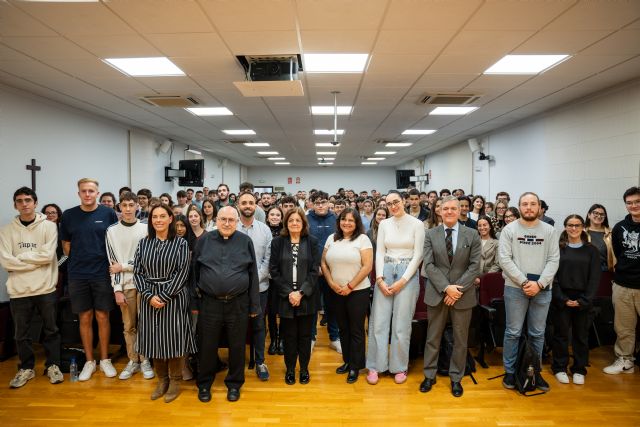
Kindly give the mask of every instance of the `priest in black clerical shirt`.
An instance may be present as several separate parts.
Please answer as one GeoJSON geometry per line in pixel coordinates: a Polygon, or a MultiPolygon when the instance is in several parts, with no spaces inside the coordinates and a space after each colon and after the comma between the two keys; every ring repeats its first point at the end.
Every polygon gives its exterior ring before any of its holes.
{"type": "Polygon", "coordinates": [[[228,390],[227,397],[228,401],[237,401],[240,396],[240,388],[244,382],[245,344],[249,316],[255,316],[260,313],[259,294],[259,280],[254,248],[251,238],[235,230],[239,219],[237,210],[232,207],[224,207],[218,213],[216,220],[217,230],[205,234],[198,239],[192,258],[193,272],[193,285],[201,297],[197,328],[199,355],[199,367],[197,380],[198,390],[198,397],[203,403],[211,400],[210,388],[214,381],[218,361],[217,354],[222,328],[227,332],[229,352],[229,369],[225,381],[228,390]]]}

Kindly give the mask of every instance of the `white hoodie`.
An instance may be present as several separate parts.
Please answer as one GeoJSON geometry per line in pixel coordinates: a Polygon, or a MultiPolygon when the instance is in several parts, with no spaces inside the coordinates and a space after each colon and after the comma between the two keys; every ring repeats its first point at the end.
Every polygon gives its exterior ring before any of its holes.
{"type": "Polygon", "coordinates": [[[18,216],[9,224],[0,229],[0,263],[8,272],[7,288],[10,298],[18,298],[49,294],[55,290],[58,279],[58,270],[56,254],[58,239],[57,227],[55,223],[46,220],[46,216],[40,213],[36,213],[35,221],[27,226],[22,225],[18,216]]]}

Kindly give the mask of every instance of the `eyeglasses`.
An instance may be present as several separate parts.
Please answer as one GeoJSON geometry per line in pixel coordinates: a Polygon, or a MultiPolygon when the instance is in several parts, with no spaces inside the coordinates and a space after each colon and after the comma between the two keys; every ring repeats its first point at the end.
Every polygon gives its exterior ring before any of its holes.
{"type": "Polygon", "coordinates": [[[223,223],[229,223],[231,224],[236,222],[236,218],[226,218],[218,217],[217,216],[216,221],[223,223]]]}
{"type": "Polygon", "coordinates": [[[396,200],[394,201],[388,201],[386,206],[395,207],[401,204],[403,202],[400,200],[396,200]]]}
{"type": "Polygon", "coordinates": [[[590,214],[594,217],[601,218],[605,218],[606,216],[606,214],[605,213],[595,212],[595,211],[590,214]]]}
{"type": "Polygon", "coordinates": [[[55,211],[48,211],[50,212],[45,212],[45,214],[46,216],[57,215],[57,212],[55,211]]]}
{"type": "Polygon", "coordinates": [[[329,202],[326,200],[318,200],[313,203],[314,205],[319,206],[325,205],[329,202]]]}
{"type": "Polygon", "coordinates": [[[640,206],[640,198],[639,200],[625,201],[626,206],[640,206]]]}
{"type": "Polygon", "coordinates": [[[573,228],[578,229],[583,227],[583,224],[568,224],[564,227],[569,228],[573,228]]]}
{"type": "Polygon", "coordinates": [[[515,218],[515,215],[511,214],[507,215],[506,216],[505,214],[504,219],[508,219],[515,218]]]}

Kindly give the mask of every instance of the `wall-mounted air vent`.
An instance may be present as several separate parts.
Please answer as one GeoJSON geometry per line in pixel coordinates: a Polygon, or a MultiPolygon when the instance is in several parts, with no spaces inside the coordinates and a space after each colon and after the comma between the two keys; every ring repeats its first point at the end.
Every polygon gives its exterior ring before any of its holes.
{"type": "Polygon", "coordinates": [[[440,93],[436,94],[427,94],[420,98],[418,102],[419,104],[440,105],[464,105],[471,104],[480,98],[481,95],[473,94],[447,93],[440,93]]]}
{"type": "Polygon", "coordinates": [[[200,101],[192,95],[150,95],[146,96],[143,96],[138,99],[150,105],[158,107],[171,108],[183,108],[192,107],[200,105],[200,101]]]}

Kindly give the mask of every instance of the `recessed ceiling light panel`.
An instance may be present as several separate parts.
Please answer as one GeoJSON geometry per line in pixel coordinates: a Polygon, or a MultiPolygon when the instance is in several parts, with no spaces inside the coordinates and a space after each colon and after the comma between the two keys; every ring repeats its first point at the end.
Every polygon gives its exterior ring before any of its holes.
{"type": "Polygon", "coordinates": [[[478,107],[437,107],[428,114],[430,115],[465,115],[470,113],[478,109],[478,107]]]}
{"type": "Polygon", "coordinates": [[[190,107],[184,109],[197,116],[229,116],[234,114],[230,110],[225,107],[190,107]]]}
{"type": "Polygon", "coordinates": [[[279,152],[275,151],[257,151],[257,154],[260,155],[264,155],[268,156],[273,155],[279,155],[279,152]]]}
{"type": "Polygon", "coordinates": [[[333,151],[319,151],[318,150],[317,155],[336,155],[337,152],[333,151]]]}
{"type": "MultiPolygon", "coordinates": [[[[334,115],[334,106],[311,106],[311,115],[334,115]]],[[[351,114],[352,108],[351,106],[337,106],[337,115],[347,115],[351,114]]]]}
{"type": "MultiPolygon", "coordinates": [[[[317,129],[313,131],[315,135],[334,135],[334,130],[332,129],[317,129]]],[[[337,135],[343,135],[345,131],[344,129],[337,129],[337,135]]]]}
{"type": "Polygon", "coordinates": [[[318,147],[336,147],[336,148],[340,146],[340,143],[335,144],[330,142],[323,142],[319,143],[315,143],[315,146],[318,147]]]}
{"type": "Polygon", "coordinates": [[[130,76],[144,77],[163,76],[183,76],[186,74],[166,57],[146,57],[142,58],[107,58],[103,60],[121,72],[130,76]]]}
{"type": "Polygon", "coordinates": [[[276,161],[286,160],[286,158],[284,157],[268,157],[267,160],[276,161]]]}
{"type": "Polygon", "coordinates": [[[271,145],[267,142],[248,142],[243,144],[246,146],[249,147],[267,147],[271,145]]]}
{"type": "Polygon", "coordinates": [[[507,55],[483,72],[486,74],[528,74],[535,75],[554,67],[571,56],[562,53],[561,55],[507,55]]]}
{"type": "Polygon", "coordinates": [[[391,155],[396,154],[396,151],[377,151],[373,154],[378,155],[391,155]]]}
{"type": "Polygon", "coordinates": [[[381,157],[368,157],[367,160],[370,161],[382,161],[386,159],[387,158],[381,157]]]}
{"type": "Polygon", "coordinates": [[[436,130],[424,129],[408,129],[404,131],[403,130],[402,135],[428,135],[432,134],[436,132],[436,130]]]}
{"type": "Polygon", "coordinates": [[[237,130],[223,130],[224,133],[230,135],[255,135],[256,133],[255,131],[248,129],[241,129],[237,130]]]}
{"type": "Polygon", "coordinates": [[[377,163],[378,162],[369,161],[365,161],[360,163],[362,164],[360,165],[376,165],[377,163]]]}
{"type": "Polygon", "coordinates": [[[387,147],[408,147],[412,145],[412,143],[406,142],[392,142],[384,144],[387,147]]]}
{"type": "Polygon", "coordinates": [[[274,162],[275,165],[290,165],[290,162],[274,162]]]}

